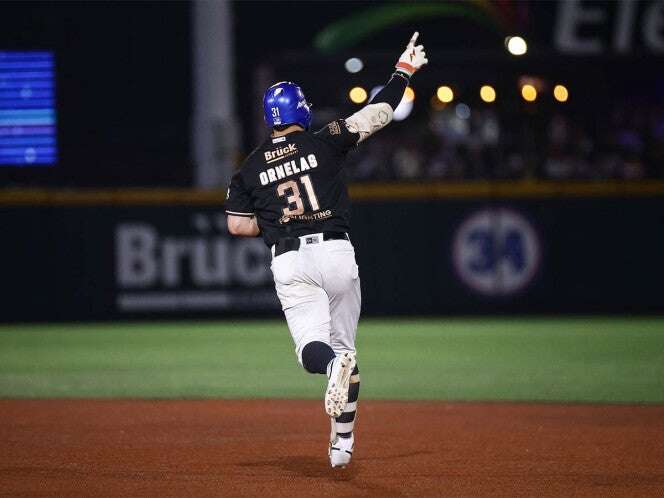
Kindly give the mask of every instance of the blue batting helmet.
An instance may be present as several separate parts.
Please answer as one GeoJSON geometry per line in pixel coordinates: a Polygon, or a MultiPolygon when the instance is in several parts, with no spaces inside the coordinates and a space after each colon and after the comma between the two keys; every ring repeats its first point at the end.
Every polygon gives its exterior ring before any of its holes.
{"type": "Polygon", "coordinates": [[[300,87],[292,82],[283,81],[273,85],[266,90],[263,101],[265,121],[271,128],[278,125],[297,124],[308,130],[311,122],[311,106],[307,101],[300,87]]]}

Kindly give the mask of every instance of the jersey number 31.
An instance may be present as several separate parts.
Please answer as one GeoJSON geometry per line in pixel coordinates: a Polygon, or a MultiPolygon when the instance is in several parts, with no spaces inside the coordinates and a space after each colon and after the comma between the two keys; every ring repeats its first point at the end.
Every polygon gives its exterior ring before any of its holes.
{"type": "MultiPolygon", "coordinates": [[[[303,214],[305,210],[303,201],[298,183],[294,180],[290,180],[277,185],[277,194],[281,197],[286,196],[287,207],[283,209],[284,216],[295,216],[303,214]]],[[[305,175],[300,178],[300,181],[305,188],[308,201],[313,211],[318,211],[320,207],[309,175],[305,175]]]]}

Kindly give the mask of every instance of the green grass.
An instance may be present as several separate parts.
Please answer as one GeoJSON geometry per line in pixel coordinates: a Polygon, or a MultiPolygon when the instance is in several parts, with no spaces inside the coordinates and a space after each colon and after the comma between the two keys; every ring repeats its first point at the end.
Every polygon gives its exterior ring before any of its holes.
{"type": "MultiPolygon", "coordinates": [[[[363,399],[524,400],[599,402],[664,402],[664,318],[622,318],[363,320],[357,335],[363,399]]],[[[203,322],[0,326],[0,397],[33,398],[72,397],[130,397],[319,398],[324,378],[306,374],[296,362],[285,321],[227,321],[203,322]]]]}

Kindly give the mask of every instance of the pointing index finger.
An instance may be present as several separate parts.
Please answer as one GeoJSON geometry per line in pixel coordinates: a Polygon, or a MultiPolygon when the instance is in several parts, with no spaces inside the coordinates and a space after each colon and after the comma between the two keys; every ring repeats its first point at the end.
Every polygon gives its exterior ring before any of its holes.
{"type": "Polygon", "coordinates": [[[419,35],[419,32],[416,31],[412,36],[409,42],[409,46],[414,46],[415,42],[416,42],[419,35]]]}

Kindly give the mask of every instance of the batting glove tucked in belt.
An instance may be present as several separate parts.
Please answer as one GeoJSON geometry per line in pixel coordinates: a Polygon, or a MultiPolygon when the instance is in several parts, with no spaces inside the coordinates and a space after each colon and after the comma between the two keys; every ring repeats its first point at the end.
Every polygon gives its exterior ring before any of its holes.
{"type": "Polygon", "coordinates": [[[423,45],[414,46],[420,33],[415,32],[409,42],[406,49],[400,57],[395,66],[397,70],[401,71],[410,77],[425,64],[428,63],[423,45]]]}

